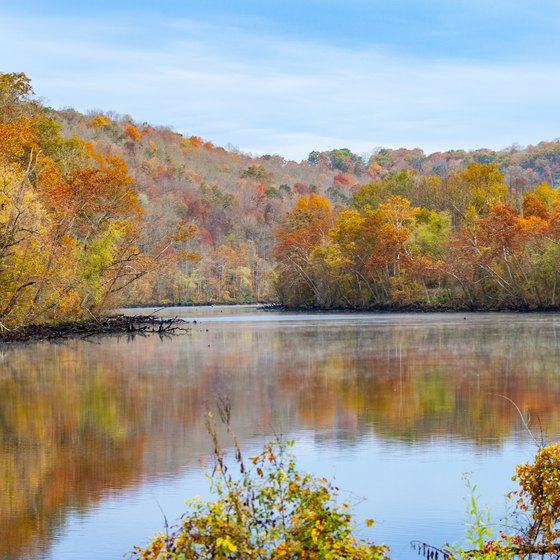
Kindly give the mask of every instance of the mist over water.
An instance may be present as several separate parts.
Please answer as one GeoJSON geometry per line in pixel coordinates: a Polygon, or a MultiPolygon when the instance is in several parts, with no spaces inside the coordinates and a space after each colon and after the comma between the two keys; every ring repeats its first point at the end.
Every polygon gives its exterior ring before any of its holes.
{"type": "Polygon", "coordinates": [[[118,558],[164,525],[161,509],[171,523],[184,510],[184,498],[208,494],[203,465],[209,461],[210,444],[205,429],[205,413],[222,396],[232,402],[233,424],[247,453],[277,434],[296,439],[295,451],[300,468],[333,478],[343,497],[355,496],[357,518],[375,517],[376,524],[362,534],[391,545],[394,558],[413,558],[408,543],[414,538],[435,544],[457,541],[463,533],[465,489],[462,474],[470,470],[483,499],[498,519],[504,510],[503,494],[511,487],[514,464],[530,459],[536,448],[510,399],[515,402],[537,435],[556,439],[560,430],[559,399],[560,318],[554,314],[283,314],[250,307],[169,308],[160,313],[191,320],[192,334],[173,338],[99,338],[56,345],[44,343],[0,349],[0,559],[118,558]]]}

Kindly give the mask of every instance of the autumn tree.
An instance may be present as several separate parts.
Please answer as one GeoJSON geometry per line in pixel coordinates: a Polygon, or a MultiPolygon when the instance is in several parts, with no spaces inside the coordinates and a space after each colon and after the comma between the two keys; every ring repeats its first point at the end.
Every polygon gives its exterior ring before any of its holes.
{"type": "Polygon", "coordinates": [[[319,278],[313,257],[313,252],[326,237],[329,229],[333,222],[334,214],[330,203],[326,197],[312,193],[308,196],[301,196],[297,201],[287,217],[285,224],[279,228],[277,235],[278,242],[274,249],[278,264],[276,287],[281,299],[293,305],[306,306],[321,305],[321,292],[319,288],[319,278]]]}
{"type": "Polygon", "coordinates": [[[507,187],[504,182],[504,176],[499,170],[495,163],[485,164],[473,162],[465,170],[455,173],[448,178],[446,185],[449,204],[453,212],[453,219],[456,224],[461,221],[473,218],[490,210],[495,203],[504,203],[507,187]]]}
{"type": "Polygon", "coordinates": [[[97,312],[112,302],[110,297],[146,271],[147,259],[136,246],[141,211],[131,177],[123,160],[95,149],[92,145],[76,139],[65,140],[60,134],[60,127],[39,104],[30,99],[32,92],[27,78],[21,74],[2,74],[0,81],[0,262],[0,324],[7,326],[30,322],[79,317],[86,312],[97,312]]]}

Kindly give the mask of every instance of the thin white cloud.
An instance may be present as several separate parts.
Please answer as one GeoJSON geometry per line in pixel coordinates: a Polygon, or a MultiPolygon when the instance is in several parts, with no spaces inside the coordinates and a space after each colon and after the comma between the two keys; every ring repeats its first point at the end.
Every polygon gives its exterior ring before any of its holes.
{"type": "Polygon", "coordinates": [[[99,107],[131,115],[138,120],[170,125],[189,134],[197,134],[223,145],[231,143],[253,152],[278,154],[301,160],[312,150],[346,146],[360,153],[379,145],[420,147],[427,151],[464,147],[502,147],[514,142],[527,143],[556,137],[555,118],[560,79],[559,64],[490,64],[478,61],[405,57],[373,48],[358,50],[261,34],[231,25],[217,26],[187,20],[116,23],[104,28],[104,21],[60,20],[48,22],[13,16],[4,19],[0,45],[4,70],[22,70],[29,74],[39,95],[45,96],[54,107],[73,106],[81,110],[99,107]]]}

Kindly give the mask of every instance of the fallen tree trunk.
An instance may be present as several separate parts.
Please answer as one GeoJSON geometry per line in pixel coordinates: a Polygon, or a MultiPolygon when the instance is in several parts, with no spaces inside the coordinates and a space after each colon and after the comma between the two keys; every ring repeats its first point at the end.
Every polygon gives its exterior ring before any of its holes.
{"type": "Polygon", "coordinates": [[[152,315],[146,316],[138,315],[134,316],[112,315],[82,321],[53,324],[35,324],[9,329],[5,328],[0,330],[0,343],[27,342],[43,340],[53,341],[71,338],[87,338],[92,336],[103,335],[125,334],[130,336],[155,334],[166,335],[188,334],[191,330],[186,320],[176,318],[170,319],[162,318],[152,315]]]}

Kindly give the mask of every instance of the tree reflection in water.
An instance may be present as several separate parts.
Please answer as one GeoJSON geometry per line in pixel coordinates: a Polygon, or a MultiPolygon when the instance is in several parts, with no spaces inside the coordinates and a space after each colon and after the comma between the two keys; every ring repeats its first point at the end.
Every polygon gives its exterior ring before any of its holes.
{"type": "Polygon", "coordinates": [[[521,429],[521,420],[512,404],[498,395],[514,400],[524,414],[540,420],[543,430],[553,437],[559,428],[558,339],[553,315],[538,315],[459,316],[451,315],[396,316],[380,322],[360,319],[325,321],[319,315],[310,321],[245,323],[212,323],[188,336],[165,340],[145,338],[128,341],[111,338],[92,343],[76,341],[62,346],[42,344],[5,348],[0,358],[0,558],[35,556],[47,550],[54,532],[62,527],[69,511],[89,509],[110,490],[125,491],[149,477],[177,471],[205,456],[209,448],[204,425],[206,407],[219,396],[227,395],[232,404],[234,426],[244,442],[256,436],[307,430],[332,439],[334,444],[347,445],[370,432],[388,441],[419,445],[437,438],[460,438],[482,448],[496,447],[521,429]]]}

